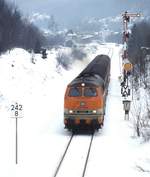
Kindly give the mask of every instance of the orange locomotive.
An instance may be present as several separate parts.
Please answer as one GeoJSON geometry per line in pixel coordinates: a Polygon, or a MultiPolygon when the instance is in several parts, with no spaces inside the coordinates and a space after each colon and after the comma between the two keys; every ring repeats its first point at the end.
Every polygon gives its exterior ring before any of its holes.
{"type": "Polygon", "coordinates": [[[68,85],[66,90],[64,104],[64,121],[65,127],[69,130],[74,131],[82,129],[87,129],[98,130],[103,125],[105,110],[105,105],[108,88],[110,73],[110,58],[106,55],[99,55],[95,57],[95,58],[72,82],[68,85]]]}

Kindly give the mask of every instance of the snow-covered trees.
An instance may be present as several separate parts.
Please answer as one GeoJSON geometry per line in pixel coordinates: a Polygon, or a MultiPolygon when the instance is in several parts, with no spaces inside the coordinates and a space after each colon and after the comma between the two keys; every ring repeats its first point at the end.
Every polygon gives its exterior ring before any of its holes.
{"type": "Polygon", "coordinates": [[[145,141],[149,140],[150,138],[150,101],[150,97],[147,89],[145,89],[141,87],[142,88],[138,88],[138,89],[134,94],[134,98],[132,102],[132,110],[131,108],[132,115],[132,119],[134,127],[135,132],[138,137],[143,137],[145,141]]]}
{"type": "Polygon", "coordinates": [[[135,129],[137,136],[142,136],[146,140],[150,139],[150,107],[149,109],[150,103],[150,96],[149,98],[150,92],[150,72],[149,74],[150,66],[150,25],[147,21],[143,21],[134,25],[131,31],[132,31],[129,41],[129,47],[128,49],[130,61],[134,64],[133,76],[132,81],[134,90],[132,112],[133,110],[133,120],[135,129]]]}
{"type": "Polygon", "coordinates": [[[22,18],[22,16],[18,9],[14,6],[10,4],[7,4],[6,1],[2,0],[0,0],[0,52],[2,52],[15,47],[21,47],[25,49],[35,49],[35,46],[37,49],[37,43],[39,47],[40,45],[41,47],[43,40],[44,42],[44,38],[38,28],[28,22],[28,20],[22,18]]]}
{"type": "Polygon", "coordinates": [[[144,61],[143,54],[142,56],[142,51],[143,47],[150,47],[150,23],[146,22],[147,21],[142,21],[142,22],[135,24],[134,25],[131,30],[131,35],[129,39],[128,46],[129,46],[128,50],[130,61],[135,64],[140,64],[140,67],[143,67],[144,61]]]}
{"type": "Polygon", "coordinates": [[[49,21],[48,25],[48,29],[53,32],[56,32],[58,30],[58,26],[53,15],[51,15],[49,21]]]}

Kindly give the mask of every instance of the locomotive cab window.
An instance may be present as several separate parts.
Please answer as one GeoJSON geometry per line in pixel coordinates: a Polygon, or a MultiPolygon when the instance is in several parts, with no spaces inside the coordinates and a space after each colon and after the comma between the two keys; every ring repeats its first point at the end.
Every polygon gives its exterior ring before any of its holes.
{"type": "Polygon", "coordinates": [[[97,96],[97,93],[96,88],[90,87],[88,87],[84,89],[84,96],[89,97],[93,97],[97,96]]]}
{"type": "Polygon", "coordinates": [[[78,97],[82,95],[81,93],[81,89],[76,87],[71,87],[73,88],[70,88],[69,92],[69,96],[72,97],[78,97]]]}

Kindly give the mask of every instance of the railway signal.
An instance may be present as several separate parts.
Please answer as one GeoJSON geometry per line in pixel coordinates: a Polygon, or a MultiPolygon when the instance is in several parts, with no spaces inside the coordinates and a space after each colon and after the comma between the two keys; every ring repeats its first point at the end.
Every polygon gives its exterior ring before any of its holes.
{"type": "Polygon", "coordinates": [[[129,100],[123,100],[124,109],[125,113],[125,120],[129,120],[129,114],[131,101],[129,100]]]}
{"type": "Polygon", "coordinates": [[[129,61],[128,56],[128,42],[130,35],[128,27],[128,23],[129,23],[131,18],[138,17],[142,16],[141,15],[140,13],[128,13],[126,10],[126,12],[122,14],[123,20],[123,50],[122,59],[123,79],[121,83],[121,91],[122,97],[124,97],[123,103],[125,112],[125,116],[129,114],[130,107],[130,103],[131,103],[128,99],[127,101],[127,97],[130,96],[130,90],[131,90],[129,86],[129,75],[130,75],[133,68],[133,66],[131,62],[129,61]]]}
{"type": "Polygon", "coordinates": [[[131,16],[132,18],[135,17],[139,17],[142,15],[139,13],[129,13],[126,11],[123,15],[122,13],[123,19],[123,30],[124,28],[123,35],[123,53],[122,57],[123,65],[123,70],[125,71],[124,74],[129,72],[131,71],[133,67],[132,62],[131,64],[128,58],[128,51],[127,53],[128,47],[128,43],[127,43],[130,36],[129,30],[128,27],[128,23],[130,22],[131,16]]]}

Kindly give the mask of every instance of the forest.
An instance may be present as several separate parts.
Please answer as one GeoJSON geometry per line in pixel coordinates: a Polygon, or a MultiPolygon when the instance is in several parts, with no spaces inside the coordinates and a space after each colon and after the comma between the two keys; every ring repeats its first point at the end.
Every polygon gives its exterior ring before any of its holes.
{"type": "Polygon", "coordinates": [[[38,28],[31,23],[25,18],[24,18],[16,6],[11,4],[7,4],[6,1],[2,0],[0,0],[0,53],[1,53],[7,50],[17,47],[23,48],[27,50],[32,50],[32,49],[36,52],[38,52],[45,41],[45,39],[43,35],[38,28]]]}

